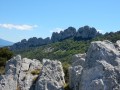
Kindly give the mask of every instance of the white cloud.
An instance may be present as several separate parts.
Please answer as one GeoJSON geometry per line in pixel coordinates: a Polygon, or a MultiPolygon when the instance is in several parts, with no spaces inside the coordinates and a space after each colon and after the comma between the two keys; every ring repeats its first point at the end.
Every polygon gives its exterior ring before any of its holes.
{"type": "Polygon", "coordinates": [[[50,31],[52,34],[52,32],[56,32],[61,33],[59,32],[65,30],[61,28],[56,28],[50,31]]]}
{"type": "Polygon", "coordinates": [[[34,28],[39,27],[36,25],[30,25],[22,24],[24,25],[11,24],[0,24],[0,28],[12,29],[21,30],[32,30],[34,28]]]}
{"type": "Polygon", "coordinates": [[[101,33],[105,32],[102,30],[100,30],[98,29],[97,31],[101,33]]]}

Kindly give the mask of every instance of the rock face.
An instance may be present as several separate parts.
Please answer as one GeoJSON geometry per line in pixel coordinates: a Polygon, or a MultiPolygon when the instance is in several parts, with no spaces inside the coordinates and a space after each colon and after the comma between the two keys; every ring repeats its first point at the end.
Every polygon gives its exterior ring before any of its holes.
{"type": "Polygon", "coordinates": [[[80,76],[82,72],[85,61],[86,54],[77,54],[73,56],[72,63],[71,67],[69,67],[69,86],[70,88],[75,90],[79,90],[79,84],[80,76]]]}
{"type": "Polygon", "coordinates": [[[40,74],[38,79],[36,83],[35,90],[64,90],[63,87],[65,83],[63,69],[61,63],[58,61],[52,61],[45,59],[43,61],[43,66],[40,74]]]}
{"type": "Polygon", "coordinates": [[[63,87],[65,83],[64,78],[64,74],[63,72],[62,65],[59,61],[43,60],[43,68],[42,65],[39,61],[40,60],[33,59],[33,60],[25,58],[22,59],[20,55],[19,55],[15,57],[14,57],[7,62],[6,64],[5,71],[5,75],[1,75],[0,78],[0,90],[64,90],[63,87]]]}
{"type": "Polygon", "coordinates": [[[75,37],[76,39],[81,40],[88,40],[93,38],[99,35],[99,34],[96,29],[92,27],[92,28],[88,26],[84,26],[84,27],[79,28],[75,37]]]}
{"type": "MultiPolygon", "coordinates": [[[[120,90],[120,55],[119,51],[115,46],[114,44],[109,41],[95,41],[97,42],[92,42],[86,55],[84,65],[82,65],[77,63],[70,68],[70,73],[74,73],[78,75],[77,77],[75,76],[70,77],[70,81],[72,81],[72,79],[78,80],[76,81],[71,83],[70,83],[70,87],[74,90],[120,90]],[[78,68],[76,69],[72,69],[76,67],[78,68]]],[[[80,56],[78,61],[81,61],[81,57],[80,56]]],[[[119,44],[117,41],[118,46],[119,48],[119,44]]]]}
{"type": "Polygon", "coordinates": [[[74,37],[76,34],[76,29],[73,27],[69,27],[63,31],[59,32],[61,33],[53,32],[51,39],[52,42],[56,42],[62,40],[72,37],[74,37]]]}
{"type": "Polygon", "coordinates": [[[31,87],[33,83],[34,78],[38,77],[38,75],[36,74],[31,73],[36,70],[39,70],[39,72],[42,66],[41,63],[37,60],[33,59],[33,60],[25,58],[21,59],[21,56],[19,55],[15,57],[14,57],[7,62],[6,64],[5,71],[5,75],[1,76],[0,81],[0,90],[17,90],[15,89],[20,90],[29,90],[31,87]]]}
{"type": "Polygon", "coordinates": [[[45,44],[49,44],[51,41],[49,37],[45,38],[46,39],[40,38],[32,37],[34,38],[31,38],[27,40],[25,39],[21,40],[21,42],[18,42],[11,46],[10,49],[12,50],[16,50],[27,49],[27,48],[40,46],[45,44]]]}

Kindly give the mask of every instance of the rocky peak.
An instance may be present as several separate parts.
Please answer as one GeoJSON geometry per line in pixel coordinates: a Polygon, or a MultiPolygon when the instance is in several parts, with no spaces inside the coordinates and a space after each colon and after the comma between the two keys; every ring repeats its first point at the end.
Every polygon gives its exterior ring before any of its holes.
{"type": "Polygon", "coordinates": [[[52,42],[56,42],[62,40],[72,37],[74,37],[76,34],[76,29],[73,27],[69,27],[63,31],[59,32],[61,33],[53,32],[53,33],[51,38],[52,42]]]}
{"type": "Polygon", "coordinates": [[[95,28],[87,26],[85,26],[80,28],[79,28],[75,37],[80,40],[84,40],[89,39],[87,40],[94,38],[99,34],[95,28]]]}
{"type": "MultiPolygon", "coordinates": [[[[111,42],[107,40],[103,41],[98,41],[92,42],[86,55],[84,64],[82,67],[81,64],[75,63],[74,66],[71,67],[69,72],[70,74],[75,73],[75,75],[70,76],[70,81],[72,81],[72,85],[70,82],[70,88],[74,90],[120,90],[120,79],[119,81],[120,75],[120,68],[119,70],[120,64],[120,53],[118,49],[116,48],[116,44],[114,44],[111,42]],[[75,69],[76,68],[78,69],[75,69]]],[[[119,46],[119,41],[117,41],[117,45],[119,46]]],[[[79,57],[78,61],[82,60],[80,58],[82,57],[79,57]]]]}
{"type": "Polygon", "coordinates": [[[60,31],[60,33],[56,32],[53,32],[51,38],[48,37],[44,39],[42,38],[38,38],[34,37],[30,38],[27,40],[25,39],[21,40],[21,42],[16,43],[9,48],[12,50],[22,50],[27,49],[31,47],[35,47],[48,44],[51,43],[52,43],[64,40],[70,38],[74,38],[76,40],[89,40],[94,38],[99,35],[101,34],[98,32],[97,31],[95,28],[87,26],[83,26],[85,27],[82,27],[77,30],[73,27],[69,27],[63,31],[60,31]]]}

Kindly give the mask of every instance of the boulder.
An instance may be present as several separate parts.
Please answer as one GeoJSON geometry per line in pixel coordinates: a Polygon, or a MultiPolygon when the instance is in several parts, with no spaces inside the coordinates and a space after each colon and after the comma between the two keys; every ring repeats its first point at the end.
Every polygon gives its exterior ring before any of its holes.
{"type": "Polygon", "coordinates": [[[1,76],[0,83],[2,90],[17,90],[15,89],[20,90],[29,90],[31,88],[35,78],[37,78],[39,73],[35,74],[37,73],[34,71],[38,70],[37,71],[41,69],[42,65],[38,60],[34,59],[33,60],[25,58],[22,59],[20,55],[19,55],[15,57],[14,57],[7,62],[5,68],[5,75],[1,76]]]}
{"type": "MultiPolygon", "coordinates": [[[[77,67],[77,70],[76,68],[71,71],[70,74],[72,73],[76,73],[80,72],[80,73],[77,78],[78,78],[76,82],[76,75],[72,75],[72,77],[70,77],[70,80],[73,79],[72,84],[73,82],[72,86],[70,85],[73,90],[120,90],[120,53],[119,51],[113,43],[107,40],[104,41],[98,41],[92,42],[90,46],[86,55],[84,64],[82,67],[80,64],[74,65],[75,66],[71,68],[77,67]],[[78,68],[79,65],[79,67],[81,66],[81,68],[78,68]]],[[[119,46],[119,44],[117,41],[117,45],[119,46]]]]}
{"type": "Polygon", "coordinates": [[[38,80],[36,82],[35,90],[65,90],[63,88],[65,83],[63,70],[62,65],[60,61],[52,61],[48,59],[44,59],[43,62],[43,66],[38,78],[38,80]]]}
{"type": "Polygon", "coordinates": [[[80,85],[79,90],[119,90],[120,88],[120,68],[119,70],[120,66],[120,55],[119,51],[115,48],[114,44],[109,41],[105,40],[107,41],[100,41],[92,42],[90,47],[87,53],[86,57],[85,68],[83,70],[81,77],[80,85]]]}

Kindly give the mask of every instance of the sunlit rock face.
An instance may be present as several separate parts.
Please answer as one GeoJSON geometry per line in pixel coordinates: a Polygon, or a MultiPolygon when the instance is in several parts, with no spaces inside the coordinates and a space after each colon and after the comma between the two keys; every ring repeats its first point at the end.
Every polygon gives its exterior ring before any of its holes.
{"type": "Polygon", "coordinates": [[[43,66],[40,74],[38,79],[36,83],[35,90],[64,90],[64,88],[63,88],[65,83],[64,76],[64,74],[61,62],[59,61],[52,61],[48,59],[44,59],[43,62],[43,66]]]}
{"type": "MultiPolygon", "coordinates": [[[[116,47],[116,43],[115,45],[109,41],[105,40],[107,41],[98,41],[92,42],[86,55],[84,64],[82,67],[80,63],[78,66],[77,62],[72,68],[80,66],[79,67],[81,68],[74,69],[74,72],[79,73],[77,77],[78,79],[80,79],[73,83],[75,85],[71,87],[74,90],[120,90],[120,54],[118,49],[119,45],[118,41],[117,44],[117,49],[116,47]]],[[[69,79],[73,78],[77,78],[73,76],[69,79]]],[[[81,56],[79,59],[80,60],[81,56]]]]}
{"type": "Polygon", "coordinates": [[[20,55],[16,55],[18,56],[14,57],[8,61],[7,62],[5,68],[5,75],[1,75],[0,78],[0,90],[64,90],[64,86],[65,82],[64,78],[64,74],[61,62],[56,60],[57,61],[53,61],[48,59],[44,59],[43,61],[43,65],[41,64],[39,60],[33,59],[33,60],[26,58],[21,58],[21,56],[20,55]]]}
{"type": "Polygon", "coordinates": [[[7,62],[6,64],[5,71],[5,75],[3,75],[0,79],[0,88],[1,88],[0,90],[28,90],[32,87],[33,81],[37,76],[38,78],[38,76],[36,73],[35,76],[32,72],[36,70],[40,70],[42,66],[42,65],[38,60],[34,59],[33,60],[25,58],[22,59],[20,55],[19,55],[15,57],[14,57],[7,62]]]}

